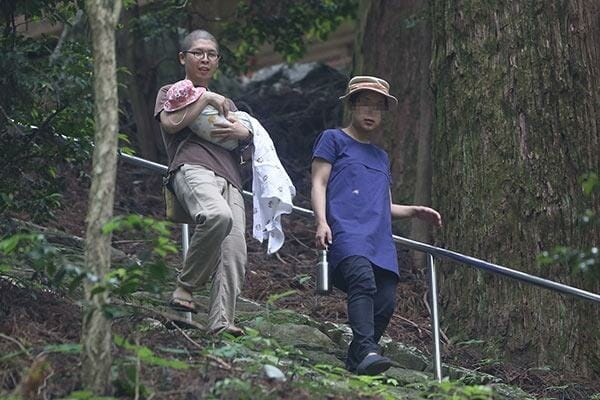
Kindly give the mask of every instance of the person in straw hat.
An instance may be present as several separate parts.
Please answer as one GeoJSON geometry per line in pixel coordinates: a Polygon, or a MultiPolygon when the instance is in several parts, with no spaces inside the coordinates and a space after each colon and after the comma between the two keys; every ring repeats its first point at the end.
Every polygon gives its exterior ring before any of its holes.
{"type": "Polygon", "coordinates": [[[351,110],[351,123],[345,128],[327,129],[321,133],[314,144],[312,164],[312,188],[311,195],[316,225],[315,243],[318,248],[327,249],[331,280],[334,286],[347,293],[347,305],[349,322],[353,332],[353,339],[348,349],[346,368],[356,374],[376,375],[388,369],[393,363],[381,354],[377,343],[385,330],[395,309],[395,295],[398,278],[398,265],[396,249],[392,237],[391,218],[417,217],[439,227],[442,222],[440,214],[429,207],[392,204],[391,196],[391,176],[388,157],[385,151],[371,143],[372,136],[380,130],[383,113],[397,104],[397,99],[389,93],[389,85],[385,80],[370,76],[355,76],[349,82],[345,94],[340,98],[351,110]]]}

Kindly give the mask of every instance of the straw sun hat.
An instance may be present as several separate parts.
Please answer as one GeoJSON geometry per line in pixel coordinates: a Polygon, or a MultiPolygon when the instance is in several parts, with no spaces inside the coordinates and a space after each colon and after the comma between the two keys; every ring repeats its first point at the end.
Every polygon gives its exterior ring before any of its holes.
{"type": "Polygon", "coordinates": [[[393,102],[393,105],[397,105],[398,101],[395,97],[389,94],[389,83],[383,79],[371,76],[354,76],[349,82],[345,94],[338,99],[344,100],[350,97],[354,93],[364,90],[369,90],[384,95],[388,100],[393,102]]]}

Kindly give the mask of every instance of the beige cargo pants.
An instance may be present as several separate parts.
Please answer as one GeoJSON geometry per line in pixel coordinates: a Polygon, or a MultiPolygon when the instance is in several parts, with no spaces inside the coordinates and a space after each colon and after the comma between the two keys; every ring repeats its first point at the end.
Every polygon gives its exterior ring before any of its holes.
{"type": "Polygon", "coordinates": [[[197,222],[194,234],[191,239],[189,249],[177,282],[179,286],[191,292],[211,281],[208,321],[208,327],[210,331],[223,329],[234,325],[234,317],[237,297],[240,293],[244,281],[247,256],[245,237],[245,215],[243,198],[239,190],[225,179],[215,175],[212,171],[201,166],[191,165],[183,165],[175,174],[172,181],[173,189],[180,203],[197,222]]]}

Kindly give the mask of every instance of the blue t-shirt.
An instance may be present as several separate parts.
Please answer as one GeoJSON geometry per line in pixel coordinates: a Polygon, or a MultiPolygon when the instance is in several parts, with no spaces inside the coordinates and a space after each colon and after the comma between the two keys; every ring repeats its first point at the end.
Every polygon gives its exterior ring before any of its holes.
{"type": "Polygon", "coordinates": [[[339,129],[329,129],[322,132],[316,141],[313,150],[313,158],[321,158],[333,164],[327,187],[326,202],[326,219],[332,231],[332,243],[329,247],[328,260],[333,271],[342,260],[350,256],[363,256],[376,266],[398,274],[398,266],[396,249],[392,237],[390,199],[389,195],[391,180],[388,157],[385,151],[374,145],[357,141],[339,129]]]}

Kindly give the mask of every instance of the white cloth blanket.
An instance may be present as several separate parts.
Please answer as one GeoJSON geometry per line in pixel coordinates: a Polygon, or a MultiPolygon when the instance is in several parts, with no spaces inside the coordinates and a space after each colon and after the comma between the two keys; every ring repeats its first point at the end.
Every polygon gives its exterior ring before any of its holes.
{"type": "Polygon", "coordinates": [[[296,189],[279,160],[272,140],[268,132],[257,119],[242,111],[232,113],[253,133],[253,143],[254,147],[252,158],[253,181],[252,185],[253,197],[253,237],[262,243],[264,239],[268,239],[267,253],[272,254],[278,251],[283,245],[285,238],[281,223],[281,214],[291,214],[293,206],[292,200],[296,193],[296,189]]]}

